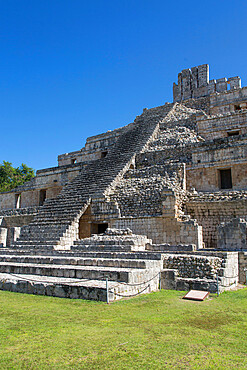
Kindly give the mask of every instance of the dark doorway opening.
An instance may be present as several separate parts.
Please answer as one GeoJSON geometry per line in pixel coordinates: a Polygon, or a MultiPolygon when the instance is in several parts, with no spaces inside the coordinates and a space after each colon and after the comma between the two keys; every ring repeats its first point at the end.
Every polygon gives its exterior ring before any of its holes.
{"type": "Polygon", "coordinates": [[[108,223],[92,223],[91,228],[91,233],[94,234],[100,234],[105,233],[105,232],[108,227],[108,223]]]}
{"type": "Polygon", "coordinates": [[[79,239],[87,238],[91,236],[91,217],[92,219],[91,210],[91,206],[89,205],[84,213],[81,217],[79,221],[79,239]]]}
{"type": "Polygon", "coordinates": [[[223,189],[231,189],[232,187],[232,182],[231,169],[225,169],[223,170],[219,170],[220,179],[220,188],[223,189]]]}
{"type": "Polygon", "coordinates": [[[79,221],[79,239],[89,238],[92,234],[101,234],[105,232],[108,227],[108,223],[104,222],[94,222],[92,219],[92,215],[91,206],[89,205],[82,216],[81,217],[79,221]]]}
{"type": "Polygon", "coordinates": [[[107,153],[107,151],[103,151],[102,153],[101,151],[101,158],[102,158],[106,157],[107,153]]]}
{"type": "Polygon", "coordinates": [[[47,190],[43,189],[41,191],[40,189],[39,198],[39,204],[41,207],[44,203],[46,198],[46,191],[47,190]]]}

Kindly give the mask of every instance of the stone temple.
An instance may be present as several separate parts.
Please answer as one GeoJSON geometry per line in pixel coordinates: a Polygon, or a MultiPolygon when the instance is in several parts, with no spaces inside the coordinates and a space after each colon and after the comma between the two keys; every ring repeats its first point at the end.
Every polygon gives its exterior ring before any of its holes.
{"type": "Polygon", "coordinates": [[[209,80],[209,66],[205,64],[185,70],[178,74],[178,82],[173,84],[173,102],[146,110],[131,123],[118,129],[88,138],[85,146],[80,150],[58,156],[58,166],[37,171],[36,177],[11,191],[0,194],[0,289],[14,291],[74,298],[113,300],[155,290],[159,288],[184,290],[195,289],[217,292],[217,280],[219,291],[230,289],[240,283],[246,283],[247,253],[246,229],[247,223],[247,87],[241,87],[241,78],[234,77],[209,80]]]}

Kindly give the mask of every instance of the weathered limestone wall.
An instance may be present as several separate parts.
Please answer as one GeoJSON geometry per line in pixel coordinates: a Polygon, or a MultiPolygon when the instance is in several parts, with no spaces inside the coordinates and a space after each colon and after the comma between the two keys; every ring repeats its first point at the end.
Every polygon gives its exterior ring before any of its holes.
{"type": "Polygon", "coordinates": [[[215,93],[215,94],[210,95],[210,112],[212,115],[223,114],[235,111],[236,110],[236,106],[240,105],[240,107],[244,108],[246,107],[247,99],[247,87],[239,88],[237,86],[237,89],[232,89],[228,91],[224,91],[219,94],[215,93]]]}
{"type": "Polygon", "coordinates": [[[193,98],[197,98],[209,95],[215,93],[221,93],[227,91],[229,86],[230,90],[233,90],[241,88],[241,80],[238,76],[229,78],[222,78],[215,80],[209,80],[209,66],[206,64],[188,69],[181,70],[183,71],[178,74],[178,84],[173,83],[173,101],[176,102],[193,98]]]}
{"type": "Polygon", "coordinates": [[[206,64],[196,67],[192,67],[194,68],[182,70],[182,72],[178,74],[178,84],[173,83],[173,98],[174,102],[185,100],[192,98],[195,98],[208,95],[209,71],[209,66],[206,64]]]}
{"type": "Polygon", "coordinates": [[[192,164],[186,164],[187,189],[194,188],[199,191],[218,191],[221,187],[220,174],[220,170],[227,169],[231,169],[232,189],[237,190],[247,189],[247,141],[246,143],[247,135],[243,135],[239,136],[235,136],[215,139],[214,141],[208,141],[204,143],[197,143],[193,145],[192,152],[192,164]]]}
{"type": "Polygon", "coordinates": [[[232,184],[232,190],[247,190],[247,162],[240,164],[228,164],[226,160],[225,164],[222,160],[222,165],[216,162],[215,166],[211,165],[207,166],[203,164],[194,165],[186,167],[186,186],[188,190],[193,188],[199,191],[220,191],[220,175],[219,170],[231,168],[232,184]]]}
{"type": "Polygon", "coordinates": [[[243,219],[239,218],[235,218],[231,221],[226,223],[226,222],[223,223],[218,226],[218,249],[223,250],[247,250],[246,236],[247,230],[247,222],[243,219]]]}
{"type": "Polygon", "coordinates": [[[19,216],[7,216],[3,217],[3,222],[2,222],[7,228],[16,227],[21,227],[25,225],[27,225],[33,220],[34,216],[35,215],[21,215],[19,216]]]}
{"type": "Polygon", "coordinates": [[[201,116],[197,116],[197,126],[199,135],[200,135],[207,140],[210,140],[220,138],[228,137],[228,133],[231,133],[235,131],[239,131],[239,134],[242,135],[247,133],[247,113],[246,109],[241,111],[235,111],[224,115],[208,116],[203,115],[201,116]]]}
{"type": "Polygon", "coordinates": [[[239,283],[242,284],[246,284],[247,286],[247,279],[246,281],[247,271],[247,252],[240,252],[238,253],[239,257],[239,283]]]}
{"type": "Polygon", "coordinates": [[[214,279],[216,278],[216,274],[223,265],[224,259],[216,256],[190,255],[180,254],[168,254],[164,255],[164,259],[163,264],[164,269],[176,269],[179,277],[192,278],[201,278],[214,279]]]}
{"type": "Polygon", "coordinates": [[[29,224],[33,219],[35,215],[39,212],[39,207],[33,207],[31,208],[24,208],[4,210],[0,210],[0,244],[3,243],[3,246],[10,246],[12,242],[16,241],[20,235],[21,227],[29,224]]]}
{"type": "Polygon", "coordinates": [[[4,193],[0,193],[0,209],[11,209],[15,208],[15,193],[13,192],[6,192],[4,193]]]}
{"type": "Polygon", "coordinates": [[[203,240],[207,248],[217,248],[217,241],[218,225],[223,222],[230,222],[234,217],[247,218],[247,194],[243,192],[238,193],[230,192],[228,195],[225,191],[224,195],[219,193],[209,194],[199,194],[193,198],[188,199],[185,204],[184,209],[185,213],[190,215],[194,219],[203,227],[203,240]]]}
{"type": "Polygon", "coordinates": [[[29,207],[25,208],[11,209],[1,210],[0,213],[0,224],[1,226],[1,221],[5,218],[3,217],[14,216],[33,215],[38,213],[40,209],[40,207],[36,207],[38,206],[34,207],[29,207]]]}
{"type": "Polygon", "coordinates": [[[16,208],[16,194],[21,194],[19,207],[22,208],[29,207],[38,206],[40,202],[40,191],[45,190],[46,192],[46,199],[55,198],[61,191],[63,186],[69,182],[78,175],[81,169],[81,164],[77,165],[73,165],[68,167],[56,168],[51,168],[43,170],[37,171],[36,177],[22,185],[13,190],[9,192],[0,193],[0,210],[11,209],[16,208]]]}
{"type": "Polygon", "coordinates": [[[40,170],[37,171],[35,181],[35,186],[40,187],[48,186],[49,185],[50,187],[55,186],[63,186],[67,183],[73,180],[80,172],[80,171],[83,167],[83,163],[79,163],[77,164],[65,165],[60,167],[56,167],[40,170]]]}
{"type": "MultiPolygon", "coordinates": [[[[38,189],[34,190],[30,190],[19,192],[21,191],[14,191],[6,193],[0,193],[0,210],[16,209],[16,194],[21,194],[19,206],[19,208],[23,208],[30,207],[39,206],[40,202],[40,190],[44,190],[42,189],[38,189]]],[[[44,188],[46,191],[46,199],[53,198],[54,198],[61,192],[62,188],[63,187],[55,186],[57,187],[49,188],[44,188]]]]}
{"type": "Polygon", "coordinates": [[[203,97],[197,98],[193,98],[182,102],[183,105],[189,108],[195,109],[202,110],[207,114],[211,113],[210,112],[210,98],[209,96],[205,96],[203,97]]]}
{"type": "Polygon", "coordinates": [[[218,274],[219,289],[221,292],[232,288],[238,284],[238,268],[239,270],[238,256],[238,252],[200,252],[200,254],[196,254],[192,253],[176,254],[169,254],[164,255],[164,269],[161,274],[161,287],[164,289],[189,290],[191,289],[208,291],[213,292],[217,292],[217,281],[216,274],[218,274]]]}
{"type": "Polygon", "coordinates": [[[216,139],[213,141],[204,142],[206,143],[195,144],[192,149],[192,162],[194,165],[202,163],[206,165],[212,166],[216,164],[222,165],[226,164],[228,165],[241,163],[246,162],[247,146],[246,141],[247,135],[242,136],[236,136],[225,138],[216,139]]]}
{"type": "Polygon", "coordinates": [[[158,244],[168,243],[171,244],[195,244],[198,248],[202,248],[202,231],[201,227],[197,225],[194,221],[181,222],[174,218],[164,217],[152,217],[130,218],[125,217],[120,219],[110,221],[110,227],[122,229],[129,228],[136,234],[141,235],[147,235],[148,238],[153,240],[153,243],[158,244]]]}
{"type": "Polygon", "coordinates": [[[93,161],[102,157],[102,152],[108,151],[116,141],[126,127],[121,128],[98,135],[87,138],[86,144],[81,150],[63,154],[58,156],[58,166],[70,165],[76,163],[93,161]]]}
{"type": "Polygon", "coordinates": [[[37,190],[32,190],[28,191],[22,192],[21,197],[21,207],[25,207],[38,206],[39,204],[39,191],[37,190]]]}

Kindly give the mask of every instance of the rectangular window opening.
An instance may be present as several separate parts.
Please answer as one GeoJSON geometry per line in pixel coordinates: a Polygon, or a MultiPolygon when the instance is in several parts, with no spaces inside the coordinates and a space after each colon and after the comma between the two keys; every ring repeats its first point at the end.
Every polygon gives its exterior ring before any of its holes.
{"type": "Polygon", "coordinates": [[[44,203],[46,198],[46,189],[42,189],[41,191],[40,189],[39,196],[39,204],[41,207],[44,203]]]}
{"type": "Polygon", "coordinates": [[[226,169],[222,170],[219,170],[219,175],[220,189],[231,189],[232,187],[232,180],[231,169],[226,169]]]}
{"type": "Polygon", "coordinates": [[[227,132],[228,137],[234,136],[238,136],[240,134],[239,131],[229,131],[231,132],[227,132]]]}
{"type": "Polygon", "coordinates": [[[21,194],[15,194],[15,207],[16,209],[21,208],[21,194]]]}

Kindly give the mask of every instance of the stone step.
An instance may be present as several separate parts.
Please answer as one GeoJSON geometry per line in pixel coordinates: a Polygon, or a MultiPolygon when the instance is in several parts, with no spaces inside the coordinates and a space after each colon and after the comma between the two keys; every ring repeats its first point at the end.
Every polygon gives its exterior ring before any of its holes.
{"type": "Polygon", "coordinates": [[[0,249],[0,256],[16,255],[20,255],[22,256],[27,255],[34,256],[32,255],[38,256],[37,255],[53,257],[72,257],[95,258],[101,258],[134,259],[162,260],[161,253],[146,251],[124,252],[120,252],[116,251],[112,252],[104,251],[85,251],[77,250],[74,248],[73,252],[69,250],[67,251],[57,251],[53,249],[49,250],[36,248],[27,248],[29,249],[21,248],[13,248],[9,249],[9,248],[4,247],[0,249]]]}
{"type": "Polygon", "coordinates": [[[13,248],[16,246],[21,248],[22,247],[27,247],[31,248],[34,247],[38,248],[39,246],[42,247],[47,245],[54,246],[57,244],[57,240],[55,239],[51,240],[47,240],[43,241],[39,240],[35,241],[36,240],[30,240],[26,239],[28,240],[23,240],[17,241],[12,243],[11,247],[13,248]]]}
{"type": "Polygon", "coordinates": [[[92,258],[74,257],[52,256],[40,256],[38,255],[34,256],[26,255],[28,256],[8,255],[0,255],[0,262],[16,263],[16,264],[20,263],[45,264],[66,265],[81,266],[99,266],[106,267],[129,268],[135,268],[139,269],[153,268],[155,264],[159,267],[161,267],[160,261],[147,260],[125,259],[121,259],[113,258],[115,259],[107,258],[92,258]]]}
{"type": "Polygon", "coordinates": [[[137,283],[147,280],[145,279],[153,273],[153,269],[143,269],[121,268],[114,267],[92,266],[81,266],[63,265],[41,264],[5,262],[0,262],[0,273],[18,274],[22,274],[41,275],[57,277],[74,278],[81,279],[100,280],[104,280],[107,276],[110,281],[114,281],[130,283],[137,283]]]}
{"type": "MultiPolygon", "coordinates": [[[[107,302],[107,296],[106,281],[92,280],[89,281],[69,278],[59,277],[43,276],[19,274],[14,276],[6,273],[0,273],[0,290],[31,294],[51,296],[63,298],[82,299],[102,301],[107,302]]],[[[116,282],[108,281],[108,298],[109,302],[126,297],[128,298],[137,294],[143,294],[158,290],[159,286],[159,282],[158,278],[156,278],[147,284],[142,284],[138,286],[131,286],[120,284],[116,282]]]]}
{"type": "Polygon", "coordinates": [[[81,248],[89,246],[100,246],[104,244],[106,247],[106,245],[113,246],[121,245],[126,246],[133,246],[131,245],[145,247],[146,243],[144,243],[150,241],[149,239],[145,239],[140,237],[140,241],[132,236],[128,237],[124,236],[123,238],[115,237],[114,235],[107,238],[105,235],[101,234],[93,234],[92,237],[96,237],[93,241],[91,238],[87,238],[75,241],[72,248],[75,246],[78,248],[81,248]]]}
{"type": "Polygon", "coordinates": [[[151,244],[147,245],[146,249],[150,251],[169,252],[175,252],[175,251],[179,252],[183,251],[187,252],[191,252],[196,250],[196,245],[192,244],[184,245],[180,244],[176,245],[164,244],[151,244]]]}
{"type": "Polygon", "coordinates": [[[72,251],[76,250],[83,251],[100,251],[110,251],[115,252],[113,251],[124,252],[124,251],[129,252],[139,250],[145,250],[145,247],[141,248],[136,248],[130,245],[108,245],[104,245],[102,242],[102,245],[90,245],[78,246],[76,247],[72,246],[71,249],[72,251]]]}
{"type": "MultiPolygon", "coordinates": [[[[69,250],[73,251],[90,252],[98,252],[102,251],[115,252],[113,251],[120,252],[143,251],[145,251],[145,247],[140,248],[136,246],[126,245],[105,245],[101,244],[103,245],[89,246],[85,246],[77,247],[77,248],[73,246],[71,247],[67,246],[66,249],[69,250]]],[[[23,240],[14,242],[11,246],[16,249],[20,248],[21,249],[23,248],[28,249],[26,248],[33,249],[31,248],[44,249],[44,251],[47,247],[51,248],[55,247],[59,245],[59,241],[55,240],[37,240],[39,239],[34,240],[28,239],[30,240],[23,240]]]]}
{"type": "Polygon", "coordinates": [[[12,243],[11,247],[15,252],[15,254],[17,250],[21,254],[28,249],[27,248],[27,246],[29,250],[31,250],[33,251],[28,253],[36,255],[38,250],[39,252],[43,250],[43,252],[47,251],[47,253],[52,253],[54,250],[55,243],[51,244],[46,243],[46,244],[41,245],[36,248],[32,245],[17,245],[16,242],[14,243],[12,243]]]}

